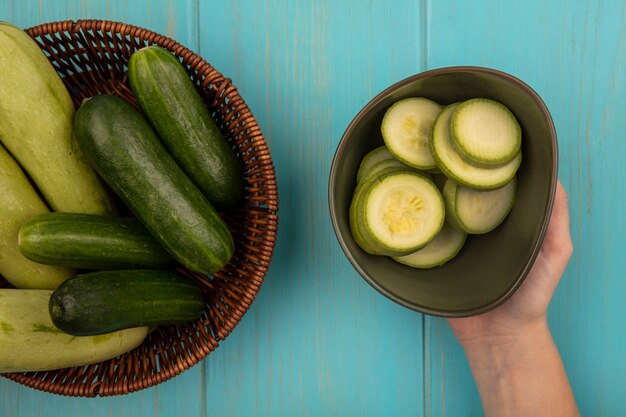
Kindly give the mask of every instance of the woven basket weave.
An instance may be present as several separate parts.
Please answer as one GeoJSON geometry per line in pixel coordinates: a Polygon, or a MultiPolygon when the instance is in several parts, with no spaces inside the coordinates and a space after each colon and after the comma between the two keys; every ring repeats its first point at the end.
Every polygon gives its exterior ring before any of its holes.
{"type": "MultiPolygon", "coordinates": [[[[202,360],[226,338],[249,308],[259,290],[272,257],[277,229],[278,194],[273,163],[264,138],[250,110],[231,82],[199,56],[171,39],[141,28],[121,23],[95,20],[81,20],[43,24],[27,30],[47,55],[68,89],[76,106],[85,98],[101,93],[118,95],[137,106],[128,84],[126,65],[131,54],[138,49],[151,44],[166,48],[182,60],[226,138],[236,152],[245,172],[246,198],[241,208],[222,214],[229,226],[235,240],[236,252],[230,263],[210,279],[182,270],[199,282],[206,296],[206,307],[201,317],[194,322],[182,325],[160,327],[153,331],[139,347],[114,359],[94,365],[43,372],[4,374],[8,378],[35,389],[64,395],[92,397],[125,394],[158,384],[175,376],[202,360]]],[[[0,277],[0,287],[9,287],[8,283],[0,277]]]]}

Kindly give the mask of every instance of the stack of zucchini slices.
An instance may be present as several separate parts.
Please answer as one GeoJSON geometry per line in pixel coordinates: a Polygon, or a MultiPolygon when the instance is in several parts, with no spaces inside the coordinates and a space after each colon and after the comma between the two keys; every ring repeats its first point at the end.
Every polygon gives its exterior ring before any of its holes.
{"type": "Polygon", "coordinates": [[[514,115],[505,105],[489,99],[477,98],[443,107],[427,98],[406,98],[395,103],[386,112],[381,125],[382,136],[385,144],[369,152],[362,160],[357,175],[357,186],[354,192],[349,214],[351,231],[356,243],[366,252],[373,255],[391,256],[396,261],[415,268],[430,268],[442,265],[457,255],[466,241],[467,234],[482,234],[490,232],[503,222],[513,207],[517,187],[516,173],[521,163],[521,129],[514,115]]]}

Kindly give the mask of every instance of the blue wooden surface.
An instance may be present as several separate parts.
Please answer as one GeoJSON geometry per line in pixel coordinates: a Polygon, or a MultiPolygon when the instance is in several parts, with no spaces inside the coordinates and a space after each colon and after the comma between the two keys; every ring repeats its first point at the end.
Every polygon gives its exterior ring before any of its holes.
{"type": "Polygon", "coordinates": [[[68,1],[6,0],[0,2],[0,19],[25,27],[52,20],[99,18],[129,22],[171,36],[196,51],[235,82],[254,113],[267,137],[277,170],[281,205],[279,237],[274,260],[258,299],[230,337],[200,365],[159,386],[124,397],[88,399],[65,398],[35,391],[0,378],[0,416],[254,416],[482,416],[478,395],[463,353],[444,320],[423,316],[392,304],[368,286],[351,268],[335,240],[327,210],[327,178],[334,149],[351,118],[370,99],[389,84],[422,70],[451,65],[483,65],[507,71],[525,80],[543,97],[552,113],[559,136],[561,178],[569,192],[575,254],[550,308],[550,322],[583,415],[626,416],[626,386],[620,379],[626,374],[625,281],[622,270],[626,221],[622,213],[625,202],[621,172],[626,162],[626,117],[626,7],[623,1],[521,1],[481,0],[325,1],[251,0],[225,1],[175,0],[72,0],[68,1]]]}

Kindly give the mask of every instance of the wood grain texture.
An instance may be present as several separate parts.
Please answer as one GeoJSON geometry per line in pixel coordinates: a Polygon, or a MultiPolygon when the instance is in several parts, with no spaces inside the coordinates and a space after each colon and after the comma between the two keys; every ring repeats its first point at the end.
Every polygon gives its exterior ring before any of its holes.
{"type": "Polygon", "coordinates": [[[202,23],[220,16],[220,25],[200,25],[201,55],[233,80],[252,109],[266,135],[276,166],[281,205],[278,242],[274,261],[258,298],[249,314],[231,336],[205,362],[207,378],[207,409],[210,416],[262,415],[267,416],[422,416],[422,317],[392,303],[368,286],[349,265],[336,240],[330,222],[327,197],[328,176],[334,151],[343,132],[354,115],[372,97],[394,81],[419,71],[420,4],[414,1],[390,2],[363,2],[355,0],[339,3],[329,1],[235,1],[200,9],[202,23]]]}
{"type": "Polygon", "coordinates": [[[65,0],[61,1],[49,0],[8,0],[0,2],[0,20],[7,21],[24,28],[47,22],[82,19],[101,19],[118,21],[145,27],[164,35],[169,36],[193,50],[197,50],[198,6],[198,0],[65,0]]]}
{"type": "Polygon", "coordinates": [[[552,113],[560,140],[560,177],[570,194],[571,226],[576,252],[550,307],[550,322],[583,415],[617,417],[626,414],[626,387],[619,382],[626,371],[626,344],[623,261],[626,218],[621,214],[626,203],[621,172],[626,162],[626,117],[626,7],[623,1],[503,1],[404,0],[400,1],[262,0],[205,1],[195,0],[72,0],[61,2],[42,0],[0,1],[0,19],[25,27],[47,21],[83,18],[103,18],[136,24],[170,36],[199,53],[235,83],[260,123],[275,161],[281,202],[279,237],[274,260],[258,299],[233,333],[202,363],[165,384],[124,397],[97,399],[66,398],[41,393],[0,378],[0,416],[193,416],[482,416],[481,404],[464,355],[444,319],[421,316],[390,302],[366,284],[349,265],[335,239],[328,213],[327,184],[332,156],[345,127],[363,105],[388,85],[422,70],[452,65],[481,65],[507,71],[527,82],[542,96],[552,113]]]}
{"type": "MultiPolygon", "coordinates": [[[[559,176],[569,193],[571,224],[575,253],[554,297],[549,316],[552,331],[563,357],[582,415],[619,416],[626,412],[625,385],[617,382],[626,371],[624,327],[620,323],[626,315],[626,306],[621,300],[626,291],[626,282],[623,277],[623,239],[626,221],[622,213],[625,203],[623,179],[619,169],[625,164],[623,134],[626,124],[623,114],[626,97],[625,82],[626,4],[621,1],[594,2],[590,1],[523,1],[507,2],[483,0],[478,7],[474,2],[432,1],[429,6],[429,52],[427,63],[429,68],[460,64],[488,66],[512,73],[531,85],[542,97],[551,111],[559,138],[560,156],[559,176]]],[[[479,399],[462,351],[443,320],[427,318],[427,337],[429,360],[425,382],[431,389],[429,396],[430,416],[482,415],[479,399]]]]}

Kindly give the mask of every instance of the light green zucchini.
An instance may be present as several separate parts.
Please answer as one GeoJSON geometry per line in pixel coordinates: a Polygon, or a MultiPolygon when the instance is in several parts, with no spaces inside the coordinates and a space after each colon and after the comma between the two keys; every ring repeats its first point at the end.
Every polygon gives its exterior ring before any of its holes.
{"type": "Polygon", "coordinates": [[[409,166],[398,160],[394,158],[389,159],[383,160],[373,165],[367,169],[361,181],[365,181],[371,178],[375,178],[379,176],[381,172],[385,170],[390,167],[394,167],[405,170],[413,171],[417,172],[432,181],[432,175],[425,171],[419,170],[415,168],[409,166]]]}
{"type": "Polygon", "coordinates": [[[381,126],[381,132],[385,143],[390,152],[398,159],[406,164],[419,169],[428,170],[438,168],[430,149],[431,132],[436,119],[443,107],[430,100],[421,98],[408,98],[397,101],[385,113],[381,126]]]}
{"type": "Polygon", "coordinates": [[[368,253],[395,256],[407,255],[428,244],[437,234],[443,225],[445,213],[444,203],[440,193],[431,181],[419,173],[412,170],[401,170],[393,171],[394,168],[388,168],[377,177],[364,183],[355,196],[350,214],[353,218],[351,222],[357,230],[357,241],[362,238],[373,251],[363,247],[368,253]]]}
{"type": "Polygon", "coordinates": [[[427,245],[421,249],[408,255],[392,258],[398,262],[415,268],[426,269],[441,266],[456,256],[463,246],[467,236],[465,232],[452,226],[445,222],[441,230],[433,240],[427,245]]]}
{"type": "Polygon", "coordinates": [[[73,336],[63,332],[53,325],[48,310],[49,300],[52,294],[51,290],[32,290],[0,289],[0,373],[36,371],[41,371],[80,366],[101,362],[115,357],[133,349],[144,340],[148,332],[148,327],[139,327],[96,336],[73,336]]]}
{"type": "Polygon", "coordinates": [[[439,167],[445,175],[459,183],[473,188],[482,189],[493,189],[502,187],[510,181],[515,175],[522,161],[522,154],[519,150],[512,160],[504,165],[498,166],[491,168],[478,167],[467,162],[457,151],[452,142],[452,136],[450,126],[450,121],[455,110],[459,105],[459,103],[455,103],[446,107],[437,118],[432,132],[431,151],[439,167]]]}
{"type": "Polygon", "coordinates": [[[387,160],[394,160],[395,158],[385,145],[383,145],[374,149],[366,154],[363,158],[359,166],[357,173],[357,183],[360,183],[365,176],[370,170],[373,166],[380,162],[387,160]]]}
{"type": "Polygon", "coordinates": [[[520,152],[521,142],[521,129],[515,117],[507,107],[500,103],[489,99],[478,98],[463,102],[454,111],[451,121],[451,128],[453,144],[460,155],[470,162],[479,166],[499,166],[511,161],[520,152]]]}
{"type": "Polygon", "coordinates": [[[72,270],[66,268],[44,265],[33,262],[22,255],[18,247],[18,235],[21,226],[37,215],[48,212],[48,209],[32,187],[21,169],[4,148],[0,144],[0,274],[15,287],[22,288],[34,288],[53,289],[73,274],[72,270]]]}
{"type": "Polygon", "coordinates": [[[446,204],[446,217],[450,224],[470,234],[481,234],[490,232],[503,222],[511,210],[515,202],[517,183],[516,176],[510,182],[503,187],[493,190],[479,190],[457,184],[452,180],[448,180],[445,185],[443,191],[444,200],[446,204]]]}
{"type": "Polygon", "coordinates": [[[114,212],[113,205],[95,172],[84,157],[73,137],[72,123],[75,110],[67,89],[41,49],[25,32],[9,24],[0,22],[0,141],[29,175],[51,208],[56,211],[75,212],[97,214],[109,214],[114,212]]]}

